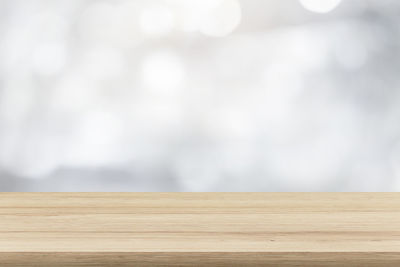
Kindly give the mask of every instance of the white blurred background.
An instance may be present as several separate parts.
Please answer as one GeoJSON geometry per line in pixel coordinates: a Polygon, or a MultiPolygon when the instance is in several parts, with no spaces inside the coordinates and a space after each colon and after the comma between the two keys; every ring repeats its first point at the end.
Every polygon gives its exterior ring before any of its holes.
{"type": "Polygon", "coordinates": [[[0,0],[0,191],[400,191],[400,1],[394,0],[92,0],[0,0]]]}

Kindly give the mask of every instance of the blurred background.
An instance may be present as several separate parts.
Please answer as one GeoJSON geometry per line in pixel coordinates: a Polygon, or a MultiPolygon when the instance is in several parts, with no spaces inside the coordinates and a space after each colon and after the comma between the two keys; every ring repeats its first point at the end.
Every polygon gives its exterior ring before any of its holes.
{"type": "Polygon", "coordinates": [[[94,0],[0,0],[0,191],[400,191],[400,1],[395,0],[94,0]]]}

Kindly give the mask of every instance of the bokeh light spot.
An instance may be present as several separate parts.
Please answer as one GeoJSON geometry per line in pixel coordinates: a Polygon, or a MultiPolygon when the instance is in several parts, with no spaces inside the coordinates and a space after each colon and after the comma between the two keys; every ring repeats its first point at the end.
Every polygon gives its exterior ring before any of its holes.
{"type": "Polygon", "coordinates": [[[327,13],[333,10],[340,4],[341,0],[299,0],[303,7],[308,10],[313,12],[320,13],[327,13]]]}

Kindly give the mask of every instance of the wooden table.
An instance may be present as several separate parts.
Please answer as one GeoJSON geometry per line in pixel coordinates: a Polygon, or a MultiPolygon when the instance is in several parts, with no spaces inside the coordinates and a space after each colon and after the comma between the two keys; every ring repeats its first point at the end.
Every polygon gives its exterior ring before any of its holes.
{"type": "Polygon", "coordinates": [[[400,266],[400,194],[392,193],[0,193],[0,266],[211,266],[400,266]]]}

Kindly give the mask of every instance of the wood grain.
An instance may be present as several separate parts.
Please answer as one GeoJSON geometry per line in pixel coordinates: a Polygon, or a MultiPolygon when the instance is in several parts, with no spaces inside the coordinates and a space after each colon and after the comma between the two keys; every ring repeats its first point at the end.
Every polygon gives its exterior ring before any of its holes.
{"type": "Polygon", "coordinates": [[[287,266],[400,266],[400,194],[394,193],[0,193],[0,266],[287,266]]]}

